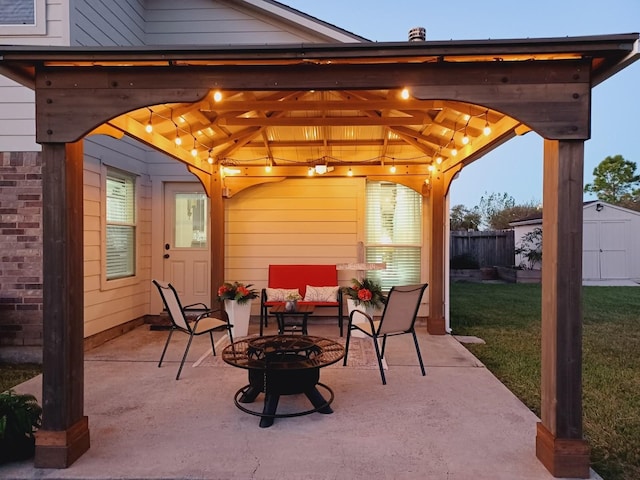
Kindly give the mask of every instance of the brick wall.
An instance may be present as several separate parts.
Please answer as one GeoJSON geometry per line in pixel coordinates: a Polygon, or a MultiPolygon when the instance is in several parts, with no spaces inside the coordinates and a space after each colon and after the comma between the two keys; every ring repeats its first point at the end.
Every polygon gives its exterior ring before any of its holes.
{"type": "Polygon", "coordinates": [[[41,154],[37,152],[0,152],[0,346],[42,346],[42,281],[42,201],[41,154]]]}

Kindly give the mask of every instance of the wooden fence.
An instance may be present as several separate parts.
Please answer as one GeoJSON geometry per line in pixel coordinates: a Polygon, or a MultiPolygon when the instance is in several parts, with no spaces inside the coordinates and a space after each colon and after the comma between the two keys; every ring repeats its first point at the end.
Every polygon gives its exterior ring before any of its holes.
{"type": "Polygon", "coordinates": [[[450,232],[450,259],[461,256],[473,259],[477,262],[479,267],[492,266],[512,266],[514,263],[514,233],[512,229],[508,231],[454,231],[450,232]]]}

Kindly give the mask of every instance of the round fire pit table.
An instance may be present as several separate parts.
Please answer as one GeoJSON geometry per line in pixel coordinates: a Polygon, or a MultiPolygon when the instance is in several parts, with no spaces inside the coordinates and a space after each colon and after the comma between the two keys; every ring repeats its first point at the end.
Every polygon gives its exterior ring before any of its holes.
{"type": "Polygon", "coordinates": [[[344,357],[344,349],[342,345],[330,339],[312,336],[276,335],[242,339],[226,347],[222,353],[223,360],[230,365],[248,370],[249,384],[238,390],[234,397],[235,405],[244,412],[261,417],[260,427],[270,427],[276,418],[291,417],[305,415],[316,412],[327,414],[334,413],[330,406],[334,398],[333,391],[327,386],[319,382],[319,372],[321,368],[337,362],[344,357]],[[280,395],[305,394],[314,408],[293,413],[276,414],[280,395]],[[260,393],[264,393],[264,403],[262,412],[255,411],[241,405],[254,402],[260,393]],[[330,394],[328,400],[319,392],[318,386],[330,394]]]}

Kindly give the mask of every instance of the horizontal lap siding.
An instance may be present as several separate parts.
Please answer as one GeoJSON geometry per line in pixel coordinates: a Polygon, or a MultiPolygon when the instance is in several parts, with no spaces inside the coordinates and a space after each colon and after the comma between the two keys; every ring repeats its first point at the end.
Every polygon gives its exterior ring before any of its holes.
{"type": "MultiPolygon", "coordinates": [[[[363,235],[364,179],[354,178],[330,178],[293,179],[262,185],[245,190],[226,201],[225,224],[225,279],[252,283],[259,288],[267,286],[269,264],[333,264],[351,262],[357,260],[357,243],[363,235]]],[[[350,278],[339,271],[339,282],[346,285],[350,278]]]]}
{"type": "Polygon", "coordinates": [[[101,136],[92,136],[85,142],[84,195],[84,248],[85,338],[92,335],[143,316],[148,313],[150,290],[151,218],[151,181],[146,173],[146,165],[141,161],[146,155],[145,149],[130,141],[119,141],[101,136]],[[101,218],[105,211],[103,187],[105,180],[103,173],[103,164],[118,168],[139,175],[136,183],[138,206],[137,215],[138,259],[136,280],[122,282],[116,281],[110,285],[104,278],[103,244],[105,235],[101,218]]]}
{"type": "Polygon", "coordinates": [[[318,38],[302,31],[291,24],[286,24],[273,18],[263,17],[257,18],[255,14],[237,5],[226,4],[209,0],[194,0],[187,2],[177,2],[173,0],[159,0],[146,3],[146,45],[209,45],[269,44],[317,42],[318,38]]]}

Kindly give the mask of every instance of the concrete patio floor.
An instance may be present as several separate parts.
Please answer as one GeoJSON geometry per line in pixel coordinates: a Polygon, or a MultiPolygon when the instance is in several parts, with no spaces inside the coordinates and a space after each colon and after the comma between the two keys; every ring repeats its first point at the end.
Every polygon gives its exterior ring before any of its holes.
{"type": "MultiPolygon", "coordinates": [[[[258,428],[259,419],[234,407],[233,394],[247,382],[247,371],[227,366],[192,367],[209,347],[207,337],[196,337],[179,381],[175,377],[187,336],[175,334],[162,367],[156,365],[168,332],[150,330],[146,324],[85,354],[85,413],[89,418],[91,449],[70,467],[63,470],[35,469],[32,460],[0,466],[0,479],[310,479],[549,480],[553,478],[535,456],[536,417],[452,336],[429,336],[424,325],[418,326],[420,344],[428,374],[422,377],[410,336],[392,337],[387,344],[387,385],[383,387],[377,369],[335,367],[322,369],[320,380],[334,390],[333,415],[316,414],[276,420],[272,428],[258,428]]],[[[338,336],[337,325],[310,321],[309,335],[338,336]]],[[[41,398],[41,377],[37,377],[16,388],[41,398]]],[[[282,408],[294,407],[298,396],[282,399],[282,408]]],[[[252,323],[250,334],[258,329],[252,323]]],[[[591,479],[601,478],[593,471],[591,479]]]]}

